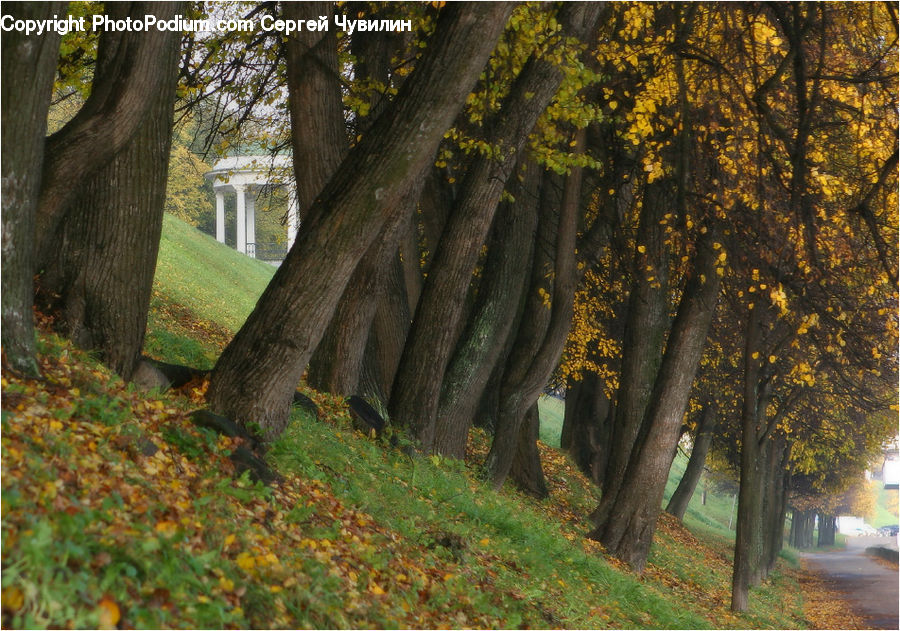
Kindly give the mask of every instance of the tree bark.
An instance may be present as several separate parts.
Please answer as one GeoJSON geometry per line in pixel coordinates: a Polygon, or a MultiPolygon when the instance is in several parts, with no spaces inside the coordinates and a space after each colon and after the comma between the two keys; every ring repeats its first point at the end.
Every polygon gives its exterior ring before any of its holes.
{"type": "Polygon", "coordinates": [[[712,401],[706,401],[701,413],[696,434],[694,438],[692,451],[685,471],[665,510],[682,521],[687,508],[702,474],[706,458],[714,433],[717,421],[716,417],[717,409],[716,404],[712,401]]]}
{"type": "Polygon", "coordinates": [[[211,409],[246,425],[257,424],[266,439],[274,438],[286,427],[292,394],[339,301],[355,267],[387,221],[405,209],[396,206],[428,168],[443,134],[457,115],[500,34],[512,7],[504,3],[457,3],[443,8],[429,47],[389,108],[380,116],[369,133],[350,152],[311,209],[308,222],[242,328],[222,354],[212,374],[207,396],[211,409]]]}
{"type": "MultiPolygon", "coordinates": [[[[557,364],[572,322],[574,294],[580,273],[577,266],[576,244],[578,219],[580,215],[583,168],[573,167],[565,179],[555,235],[555,250],[551,267],[546,267],[537,255],[532,273],[533,282],[515,342],[501,382],[499,412],[493,441],[485,463],[486,475],[495,489],[499,489],[508,475],[516,453],[516,445],[525,413],[535,403],[557,364]],[[553,276],[549,310],[538,290],[550,269],[553,276]]],[[[578,154],[584,150],[585,130],[575,132],[574,147],[578,154]]]]}
{"type": "Polygon", "coordinates": [[[586,372],[579,381],[570,380],[566,391],[564,422],[561,437],[561,448],[569,452],[580,469],[586,475],[598,486],[602,485],[603,476],[606,469],[611,428],[614,411],[605,390],[605,385],[597,374],[590,372],[586,372]]]}
{"type": "Polygon", "coordinates": [[[536,443],[538,439],[540,426],[538,405],[535,401],[525,414],[520,432],[516,456],[513,461],[510,473],[510,478],[521,491],[538,499],[544,499],[550,494],[542,470],[540,455],[536,443]]]}
{"type": "MultiPolygon", "coordinates": [[[[101,359],[127,381],[139,360],[144,338],[163,218],[178,65],[179,35],[169,31],[158,41],[153,76],[166,75],[169,80],[155,91],[143,96],[146,103],[144,119],[129,143],[109,162],[84,183],[72,187],[77,192],[51,244],[54,252],[39,280],[38,300],[46,304],[47,311],[58,316],[57,326],[80,347],[97,351],[101,359]]],[[[107,65],[117,63],[108,46],[98,60],[98,73],[105,74],[107,65]]],[[[179,12],[178,5],[167,8],[179,12]]]]}
{"type": "Polygon", "coordinates": [[[819,525],[817,543],[817,547],[833,546],[835,543],[835,538],[837,527],[835,516],[821,511],[818,515],[818,521],[819,525]]]}
{"type": "MultiPolygon", "coordinates": [[[[38,268],[55,253],[52,248],[57,229],[77,189],[71,183],[87,181],[127,146],[144,123],[154,100],[147,95],[169,94],[172,78],[166,65],[158,62],[167,55],[171,34],[152,29],[148,32],[104,32],[100,39],[98,56],[107,60],[102,67],[98,66],[87,101],[72,120],[46,140],[45,154],[35,228],[36,264],[38,268]]],[[[152,13],[160,20],[169,20],[178,13],[178,4],[170,2],[123,2],[105,4],[105,12],[113,19],[142,18],[152,13]]]]}
{"type": "Polygon", "coordinates": [[[481,394],[510,334],[527,278],[528,266],[532,259],[538,215],[537,201],[541,169],[529,159],[512,190],[516,202],[504,202],[496,219],[475,307],[444,376],[436,421],[434,450],[444,455],[464,458],[467,438],[481,394]]]}
{"type": "MultiPolygon", "coordinates": [[[[33,377],[40,375],[36,357],[33,310],[34,238],[35,220],[49,104],[59,50],[59,35],[51,31],[39,37],[13,30],[5,33],[0,41],[2,70],[0,113],[2,120],[2,142],[0,146],[0,164],[2,168],[2,313],[2,343],[4,367],[22,375],[33,377]]],[[[3,5],[15,19],[43,20],[63,12],[64,2],[22,2],[3,5]]]]}
{"type": "Polygon", "coordinates": [[[642,423],[662,356],[663,341],[668,325],[668,256],[663,228],[660,222],[672,203],[671,182],[660,181],[649,184],[644,195],[643,207],[637,235],[637,246],[645,251],[635,250],[632,286],[629,297],[622,349],[622,363],[606,471],[603,477],[603,499],[591,517],[596,525],[606,520],[606,509],[611,506],[625,475],[625,471],[641,431],[642,423]]]}
{"type": "Polygon", "coordinates": [[[749,603],[749,590],[761,556],[761,526],[762,492],[760,460],[760,400],[759,383],[761,371],[762,343],[762,312],[764,308],[761,304],[755,304],[749,311],[744,356],[744,376],[742,410],[740,467],[740,481],[736,530],[734,563],[732,583],[732,611],[745,611],[749,603]]]}
{"type": "Polygon", "coordinates": [[[603,543],[608,551],[640,572],[644,568],[660,510],[664,491],[694,379],[706,341],[708,331],[716,307],[720,283],[716,269],[719,250],[715,247],[718,231],[711,228],[698,241],[693,270],[685,286],[667,343],[665,352],[642,424],[644,435],[636,445],[616,497],[603,496],[600,510],[606,517],[589,536],[603,543]]]}
{"type": "MultiPolygon", "coordinates": [[[[477,156],[465,176],[458,202],[441,239],[415,315],[393,389],[390,407],[393,421],[410,428],[426,452],[434,449],[436,419],[441,387],[447,365],[456,342],[456,332],[464,309],[467,292],[476,263],[506,182],[531,131],[560,85],[563,77],[562,70],[549,60],[533,56],[525,65],[502,106],[495,133],[490,135],[490,144],[501,147],[502,155],[498,158],[477,156]]],[[[592,3],[573,3],[562,6],[558,17],[566,36],[583,38],[599,17],[600,5],[592,3]]]]}
{"type": "MultiPolygon", "coordinates": [[[[286,39],[285,47],[294,175],[297,195],[297,210],[303,219],[316,198],[338,167],[348,147],[348,137],[345,129],[336,33],[332,31],[311,31],[303,29],[286,39]]],[[[316,1],[312,2],[286,2],[282,6],[284,18],[301,21],[327,15],[331,22],[336,9],[333,2],[316,1]]]]}

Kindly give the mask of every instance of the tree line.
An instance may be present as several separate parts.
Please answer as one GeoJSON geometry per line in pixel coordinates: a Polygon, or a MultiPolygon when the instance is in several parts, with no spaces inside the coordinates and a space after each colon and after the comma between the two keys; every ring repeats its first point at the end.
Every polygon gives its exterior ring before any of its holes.
{"type": "MultiPolygon", "coordinates": [[[[470,428],[484,425],[493,436],[483,473],[495,489],[509,479],[536,497],[547,497],[537,445],[537,399],[550,382],[566,387],[566,413],[561,444],[603,491],[588,535],[640,572],[647,560],[671,463],[686,433],[693,444],[691,463],[667,510],[682,517],[708,453],[740,480],[732,607],[744,611],[750,587],[762,580],[775,563],[791,501],[841,492],[895,426],[897,404],[897,14],[890,3],[407,3],[352,2],[340,9],[361,19],[412,20],[414,31],[250,33],[101,32],[98,36],[2,33],[3,369],[38,377],[32,309],[36,305],[61,332],[98,355],[127,381],[139,365],[164,207],[167,168],[175,121],[191,116],[223,144],[246,133],[271,150],[291,149],[302,223],[295,244],[209,376],[208,407],[274,441],[288,423],[293,394],[302,378],[315,389],[377,401],[424,452],[463,458],[470,428]],[[81,94],[80,106],[66,124],[47,136],[47,111],[64,90],[81,94]]],[[[241,4],[242,18],[334,19],[332,2],[241,4]]],[[[204,15],[200,4],[124,1],[101,8],[112,19],[204,15]]],[[[3,6],[18,20],[95,10],[90,4],[22,2],[3,6]]]]}

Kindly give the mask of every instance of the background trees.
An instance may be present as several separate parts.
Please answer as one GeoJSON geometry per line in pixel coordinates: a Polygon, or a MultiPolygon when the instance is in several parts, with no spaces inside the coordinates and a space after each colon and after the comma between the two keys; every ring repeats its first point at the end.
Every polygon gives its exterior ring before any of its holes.
{"type": "MultiPolygon", "coordinates": [[[[494,435],[484,474],[495,488],[510,476],[533,496],[546,495],[537,449],[535,401],[553,373],[569,387],[563,444],[603,490],[590,534],[639,571],[646,561],[670,464],[685,427],[696,425],[693,448],[699,459],[705,440],[741,481],[732,607],[745,608],[748,588],[765,577],[776,557],[793,479],[810,496],[842,486],[825,478],[822,463],[841,461],[841,481],[852,476],[887,432],[886,410],[896,409],[897,281],[897,17],[883,4],[453,4],[408,7],[411,32],[328,32],[211,34],[103,33],[95,57],[68,76],[92,78],[81,106],[61,128],[43,140],[55,37],[27,50],[14,34],[4,33],[3,90],[21,91],[22,99],[4,98],[3,348],[10,369],[32,374],[31,274],[38,269],[41,306],[64,332],[129,378],[139,357],[159,228],[175,97],[177,115],[205,132],[207,148],[247,142],[272,151],[291,146],[304,228],[256,308],[217,362],[207,394],[209,406],[274,440],[289,421],[290,399],[305,371],[311,385],[343,395],[366,393],[426,452],[463,457],[472,425],[486,425],[494,435]],[[719,421],[714,436],[702,427],[712,415],[719,421]],[[34,65],[32,84],[18,70],[34,65]]],[[[263,3],[210,9],[303,19],[342,11],[366,19],[397,18],[397,4],[263,3]]],[[[116,15],[204,11],[167,3],[120,3],[104,9],[116,15]]],[[[61,67],[79,63],[64,46],[61,67]]]]}

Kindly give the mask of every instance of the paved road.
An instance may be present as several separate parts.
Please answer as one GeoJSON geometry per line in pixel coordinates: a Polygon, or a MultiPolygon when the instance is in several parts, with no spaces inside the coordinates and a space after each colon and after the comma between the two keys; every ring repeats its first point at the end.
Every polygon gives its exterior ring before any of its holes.
{"type": "Polygon", "coordinates": [[[897,539],[885,537],[848,537],[846,549],[830,552],[803,554],[809,570],[821,573],[844,594],[852,611],[864,619],[872,629],[900,629],[900,594],[897,568],[891,569],[885,564],[877,562],[865,554],[865,548],[872,546],[897,547],[897,539]]]}

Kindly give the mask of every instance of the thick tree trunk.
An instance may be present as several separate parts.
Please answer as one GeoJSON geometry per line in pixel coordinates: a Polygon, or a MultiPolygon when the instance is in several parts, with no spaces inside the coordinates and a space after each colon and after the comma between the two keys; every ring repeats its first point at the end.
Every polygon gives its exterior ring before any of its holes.
{"type": "Polygon", "coordinates": [[[406,209],[385,225],[380,235],[371,245],[356,267],[327,329],[310,361],[307,382],[313,387],[319,390],[347,396],[357,393],[368,339],[373,320],[384,293],[392,268],[391,264],[397,253],[397,244],[407,228],[422,187],[414,184],[403,199],[398,202],[398,206],[406,209]]]}
{"type": "MultiPolygon", "coordinates": [[[[0,82],[0,115],[2,119],[2,140],[0,144],[0,164],[2,168],[2,331],[3,366],[22,375],[34,377],[39,375],[36,357],[33,310],[34,239],[35,219],[46,130],[46,122],[59,49],[59,35],[51,31],[39,37],[14,30],[4,33],[0,39],[2,71],[0,82]]],[[[4,10],[16,19],[43,20],[63,12],[64,2],[21,2],[4,4],[4,10]]]]}
{"type": "Polygon", "coordinates": [[[628,301],[627,317],[623,339],[622,363],[606,471],[603,477],[603,500],[591,516],[595,524],[603,523],[623,480],[627,466],[641,431],[642,423],[662,356],[663,343],[668,324],[668,252],[665,244],[664,227],[660,222],[673,203],[671,182],[661,181],[647,185],[637,236],[637,246],[645,251],[636,250],[634,257],[634,278],[628,301]]]}
{"type": "Polygon", "coordinates": [[[441,138],[456,116],[501,33],[512,7],[506,3],[454,3],[443,8],[429,47],[389,108],[380,116],[369,133],[350,152],[311,209],[308,222],[242,328],[222,354],[214,370],[207,396],[211,409],[246,425],[256,423],[266,438],[273,439],[286,427],[292,394],[356,266],[386,223],[407,209],[396,206],[428,169],[441,138]]]}
{"type": "Polygon", "coordinates": [[[792,520],[789,539],[791,545],[799,549],[807,549],[813,547],[813,534],[815,527],[815,520],[816,512],[813,510],[803,510],[793,509],[792,514],[792,520]]]}
{"type": "MultiPolygon", "coordinates": [[[[344,123],[341,80],[336,33],[332,31],[310,31],[304,29],[285,39],[285,47],[294,172],[297,197],[297,210],[303,219],[316,198],[338,167],[348,148],[348,138],[344,123]]],[[[334,2],[315,1],[311,2],[287,2],[282,5],[285,19],[302,21],[327,15],[330,20],[335,13],[334,2]]]]}
{"type": "Polygon", "coordinates": [[[464,458],[467,438],[481,394],[510,334],[521,300],[533,251],[538,213],[537,203],[540,169],[529,159],[513,192],[516,203],[502,203],[492,230],[492,236],[475,307],[444,376],[437,416],[434,448],[437,453],[459,458],[464,458]]]}
{"type": "Polygon", "coordinates": [[[540,424],[538,406],[535,402],[526,413],[522,423],[516,454],[510,472],[510,477],[519,489],[528,494],[539,499],[545,499],[549,494],[542,470],[540,456],[536,443],[539,436],[540,424]]]}
{"type": "Polygon", "coordinates": [[[615,498],[603,497],[601,512],[606,516],[589,536],[603,543],[609,552],[641,572],[644,568],[660,510],[664,491],[694,379],[706,342],[707,334],[716,307],[720,283],[716,268],[719,251],[715,246],[718,232],[711,228],[697,243],[694,266],[683,292],[645,415],[642,440],[637,443],[615,498]]]}
{"type": "MultiPolygon", "coordinates": [[[[526,301],[526,308],[501,383],[500,408],[494,438],[485,463],[486,475],[495,489],[499,489],[508,475],[516,453],[516,446],[525,413],[537,400],[559,360],[572,323],[574,294],[580,274],[577,265],[576,249],[578,220],[580,213],[583,169],[573,167],[565,180],[555,236],[556,243],[552,264],[548,268],[537,254],[532,272],[533,284],[526,301]],[[552,271],[553,278],[549,310],[538,290],[546,280],[547,272],[552,271]]],[[[574,147],[576,152],[584,151],[585,133],[583,129],[575,133],[574,147]]]]}
{"type": "Polygon", "coordinates": [[[682,521],[687,508],[702,474],[707,454],[715,431],[717,407],[713,401],[706,401],[701,413],[696,434],[694,438],[692,451],[685,471],[665,510],[682,521]]]}
{"type": "Polygon", "coordinates": [[[569,452],[581,470],[597,485],[601,485],[607,464],[608,452],[612,421],[614,412],[603,382],[595,373],[586,372],[580,381],[570,380],[567,388],[564,421],[561,437],[561,448],[569,452]]]}
{"type": "MultiPolygon", "coordinates": [[[[532,57],[525,65],[503,104],[495,132],[489,138],[490,144],[504,148],[499,158],[477,156],[464,177],[460,197],[441,239],[418,306],[394,385],[390,407],[393,420],[409,428],[427,452],[433,450],[440,391],[448,361],[456,343],[456,334],[464,309],[468,289],[473,272],[506,182],[532,129],[556,92],[563,76],[561,68],[545,58],[532,57]]],[[[565,35],[580,38],[587,34],[599,15],[600,5],[593,3],[574,3],[561,6],[559,20],[565,35]]]]}
{"type": "MultiPolygon", "coordinates": [[[[100,39],[98,55],[106,60],[95,73],[89,98],[71,121],[47,139],[35,231],[36,263],[38,267],[55,254],[52,247],[58,227],[77,189],[71,183],[88,181],[128,144],[147,119],[149,109],[156,100],[148,96],[170,93],[173,78],[167,64],[158,63],[167,57],[172,34],[152,29],[148,32],[104,32],[100,39]]],[[[179,12],[179,2],[118,2],[105,4],[105,12],[113,19],[133,18],[142,20],[146,15],[153,14],[161,21],[173,18],[179,12]]]]}
{"type": "MultiPolygon", "coordinates": [[[[79,347],[97,351],[101,359],[127,381],[139,360],[144,338],[163,218],[177,74],[179,37],[177,33],[167,33],[159,45],[154,74],[163,73],[169,81],[157,91],[144,95],[147,102],[144,120],[131,140],[117,155],[93,176],[79,186],[53,242],[54,256],[47,261],[45,271],[39,281],[39,298],[58,319],[57,324],[79,347]]],[[[113,60],[102,57],[97,60],[100,71],[113,60]]]]}

